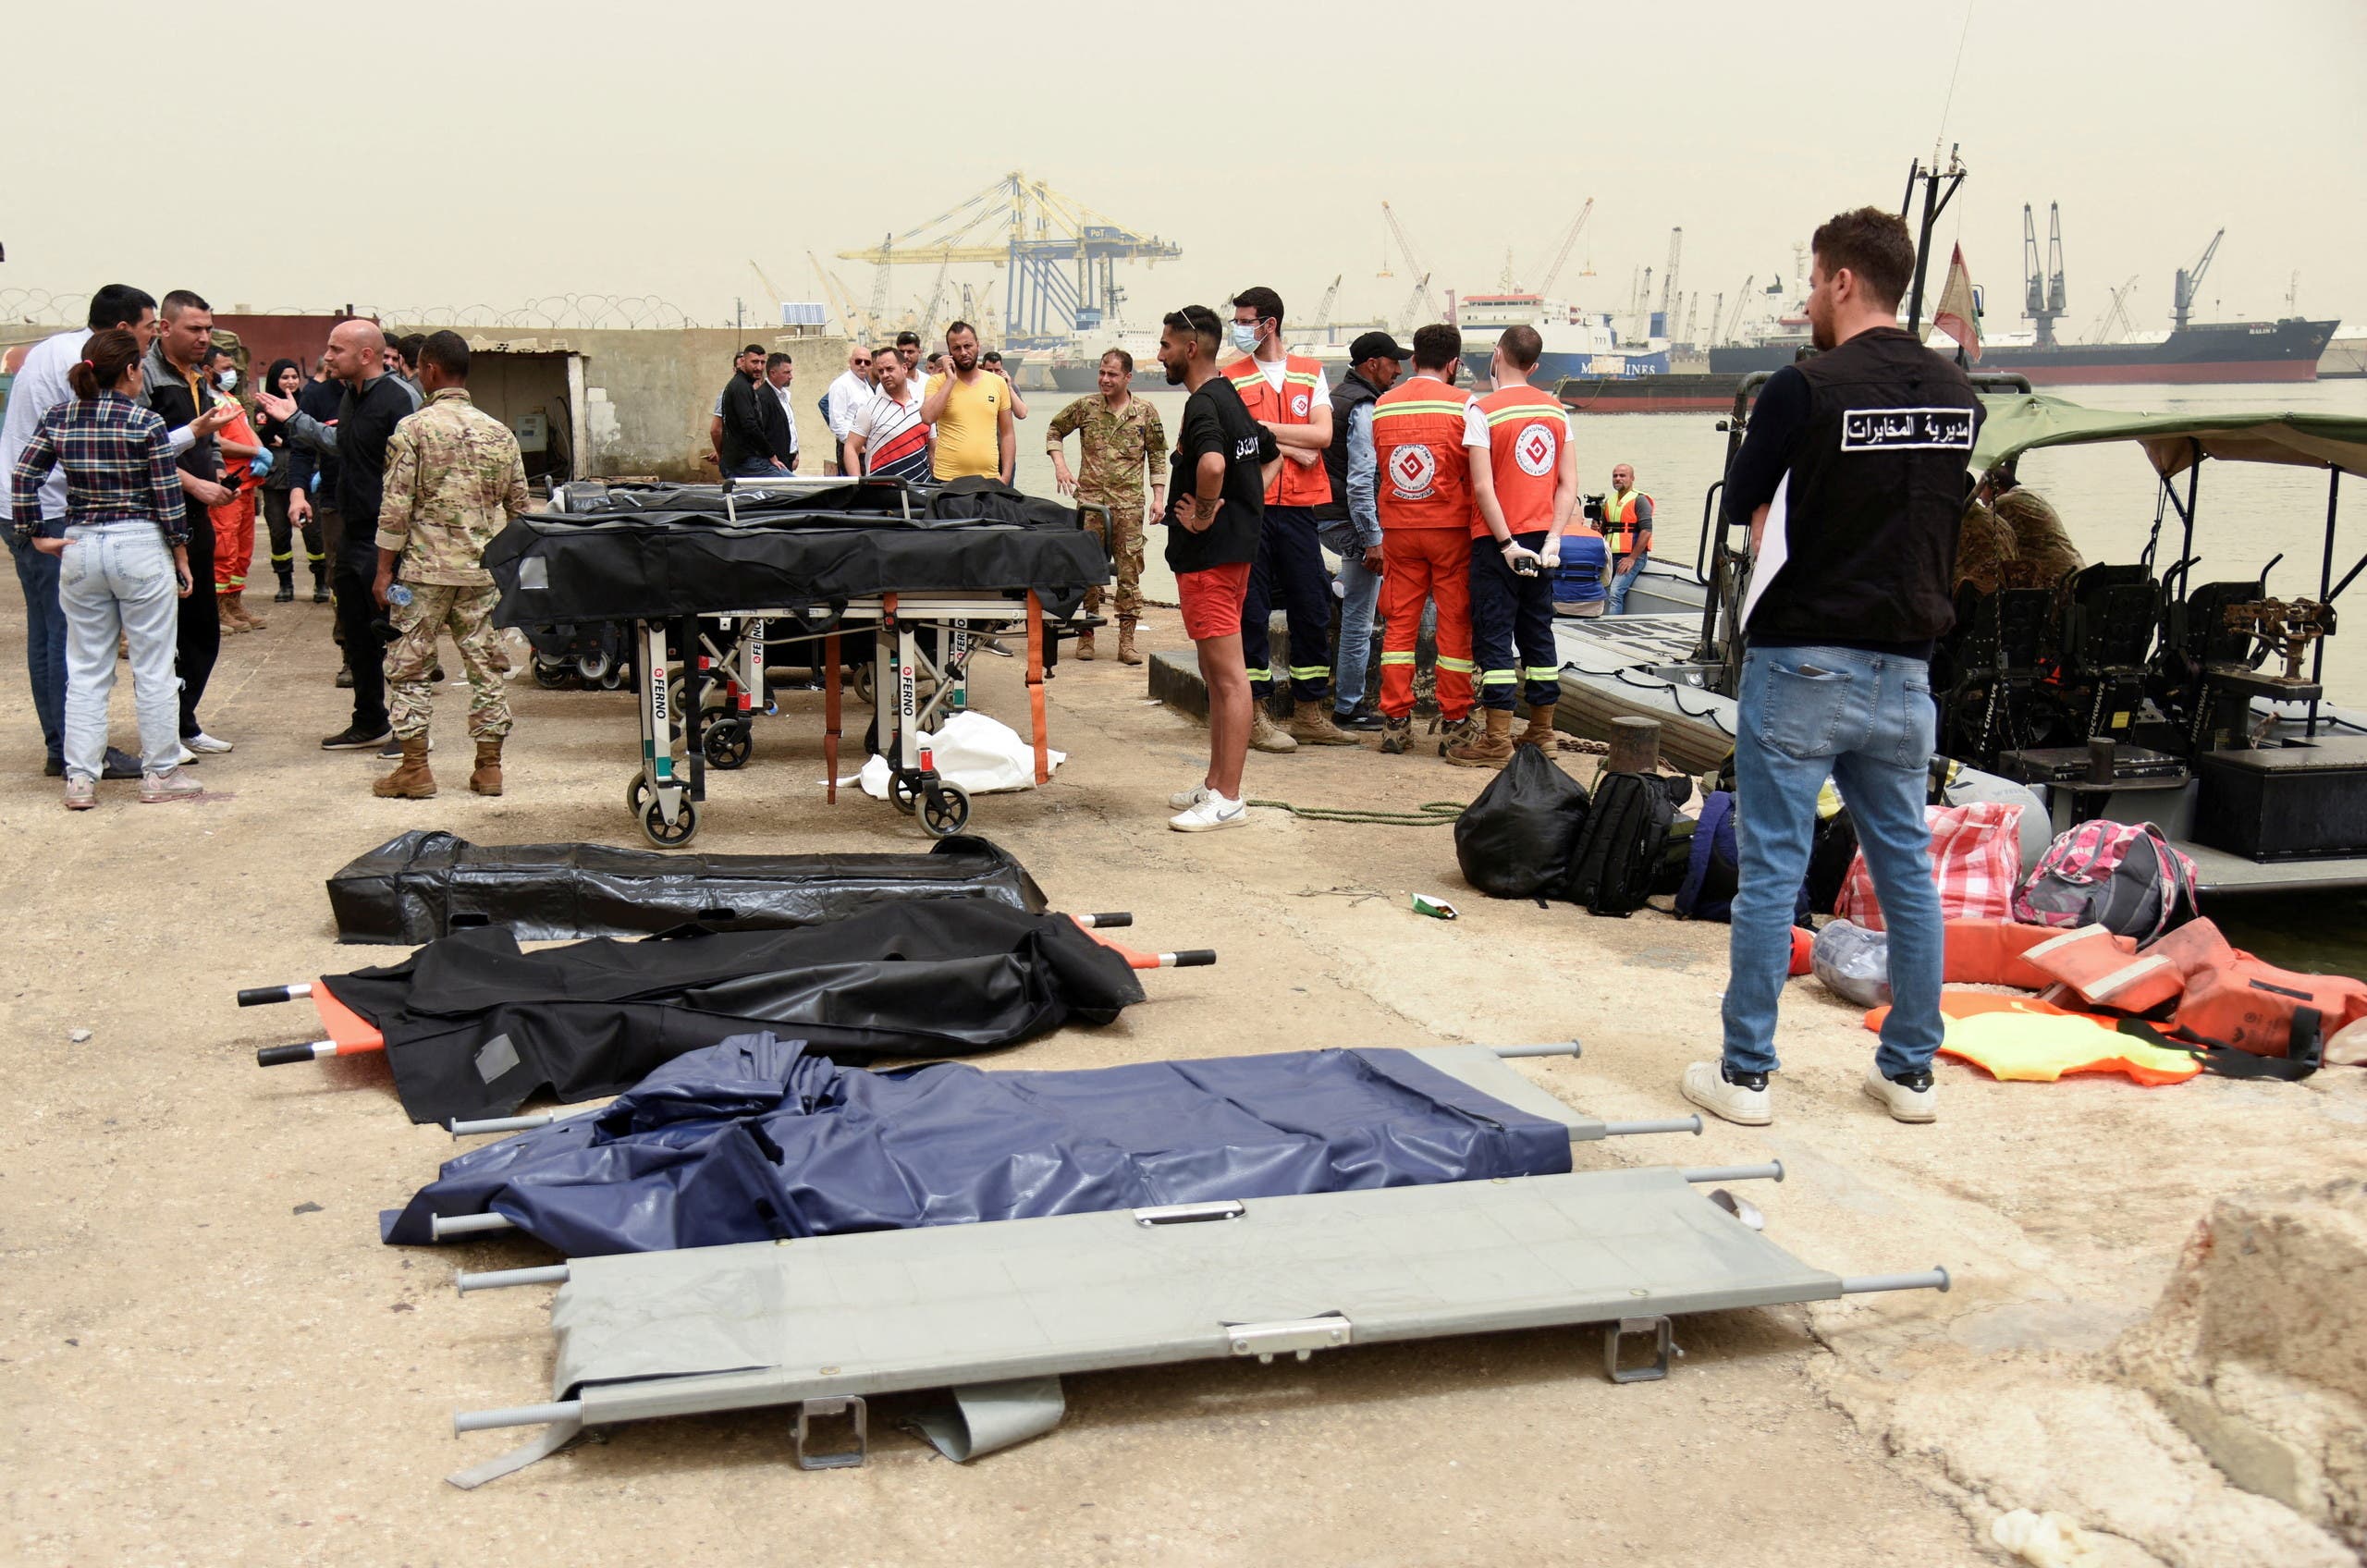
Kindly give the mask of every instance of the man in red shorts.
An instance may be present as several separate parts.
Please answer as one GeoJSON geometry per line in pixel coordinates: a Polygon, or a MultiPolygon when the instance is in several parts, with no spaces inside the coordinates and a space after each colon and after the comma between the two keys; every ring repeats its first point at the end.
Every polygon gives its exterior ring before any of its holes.
{"type": "Polygon", "coordinates": [[[1178,814],[1169,823],[1176,831],[1201,832],[1245,825],[1242,778],[1251,724],[1251,696],[1241,638],[1243,603],[1262,528],[1265,488],[1281,458],[1273,434],[1251,416],[1237,392],[1216,370],[1222,328],[1213,310],[1195,304],[1164,316],[1159,356],[1169,383],[1190,389],[1171,461],[1165,558],[1176,579],[1185,633],[1194,640],[1208,695],[1210,761],[1204,781],[1170,798],[1178,814]]]}

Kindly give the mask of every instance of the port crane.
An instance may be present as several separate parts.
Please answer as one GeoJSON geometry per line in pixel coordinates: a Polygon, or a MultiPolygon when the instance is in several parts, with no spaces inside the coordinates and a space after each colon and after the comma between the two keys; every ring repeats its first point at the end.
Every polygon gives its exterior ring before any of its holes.
{"type": "Polygon", "coordinates": [[[1429,299],[1429,273],[1424,272],[1418,278],[1393,327],[1394,333],[1401,336],[1410,331],[1417,312],[1429,299]]]}
{"type": "Polygon", "coordinates": [[[2218,230],[2195,262],[2177,272],[2174,287],[2173,313],[2175,328],[2182,330],[2188,325],[2192,307],[2199,298],[2200,288],[2226,231],[2223,227],[2218,230]]]}
{"type": "Polygon", "coordinates": [[[1318,331],[1328,328],[1334,305],[1342,286],[1343,275],[1336,275],[1324,294],[1314,317],[1313,329],[1318,331]]]}
{"type": "MultiPolygon", "coordinates": [[[[843,331],[851,339],[866,340],[875,335],[876,319],[862,312],[844,282],[822,265],[821,261],[809,250],[807,256],[827,300],[840,316],[843,331]]],[[[771,288],[760,268],[756,275],[771,288]]]]}
{"type": "Polygon", "coordinates": [[[1008,330],[1007,347],[1023,349],[1053,347],[1077,332],[1098,328],[1120,295],[1113,272],[1119,261],[1153,263],[1181,257],[1181,245],[1132,230],[1019,171],[1012,171],[948,211],[900,234],[891,233],[877,247],[837,252],[840,259],[868,262],[875,267],[874,318],[884,313],[888,268],[900,263],[987,264],[1007,269],[1004,321],[1008,330]]]}
{"type": "Polygon", "coordinates": [[[1585,201],[1576,215],[1561,238],[1549,261],[1540,270],[1540,281],[1536,288],[1539,295],[1549,294],[1571,255],[1596,203],[1591,196],[1585,201]]]}
{"type": "Polygon", "coordinates": [[[2126,309],[2127,300],[2140,280],[2138,276],[2132,275],[2125,283],[2111,289],[2108,308],[2100,316],[2091,335],[2093,341],[2107,344],[2119,342],[2133,330],[2133,324],[2126,309]]]}
{"type": "Polygon", "coordinates": [[[2056,346],[2055,321],[2067,312],[2066,276],[2063,259],[2058,204],[2050,202],[2050,232],[2045,265],[2042,272],[2032,205],[2025,203],[2024,227],[2025,316],[2035,323],[2034,342],[2039,349],[2056,346]]]}
{"type": "Polygon", "coordinates": [[[1679,227],[1673,228],[1667,262],[1662,282],[1659,312],[1662,319],[1663,336],[1673,333],[1675,324],[1672,312],[1674,303],[1682,300],[1677,290],[1683,231],[1679,227]]]}

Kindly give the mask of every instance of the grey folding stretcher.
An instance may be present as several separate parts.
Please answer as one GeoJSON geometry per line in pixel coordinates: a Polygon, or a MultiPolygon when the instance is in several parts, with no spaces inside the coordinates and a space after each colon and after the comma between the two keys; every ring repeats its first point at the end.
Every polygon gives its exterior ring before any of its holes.
{"type": "MultiPolygon", "coordinates": [[[[1472,1332],[1606,1323],[1606,1370],[1619,1382],[1662,1377],[1673,1347],[1671,1318],[1681,1314],[1802,1302],[1874,1291],[1948,1287],[1945,1270],[1847,1279],[1809,1267],[1766,1239],[1745,1214],[1696,1190],[1707,1182],[1782,1175],[1774,1165],[1718,1170],[1637,1169],[1367,1190],[577,1259],[560,1267],[462,1278],[462,1287],[556,1281],[554,1403],[457,1415],[455,1432],[544,1424],[535,1442],[450,1478],[472,1487],[555,1452],[585,1426],[758,1406],[796,1405],[795,1456],[807,1468],[862,1462],[868,1395],[950,1389],[954,1409],[921,1424],[948,1456],[963,1460],[1049,1429],[1061,1418],[1060,1375],[1189,1361],[1284,1354],[1472,1332]],[[807,1441],[813,1416],[848,1417],[852,1445],[817,1455],[807,1441]],[[1649,1363],[1622,1366],[1630,1336],[1650,1337],[1649,1363]]],[[[1478,1046],[1424,1054],[1468,1082],[1571,1123],[1575,1140],[1629,1129],[1577,1117],[1478,1046]]]]}

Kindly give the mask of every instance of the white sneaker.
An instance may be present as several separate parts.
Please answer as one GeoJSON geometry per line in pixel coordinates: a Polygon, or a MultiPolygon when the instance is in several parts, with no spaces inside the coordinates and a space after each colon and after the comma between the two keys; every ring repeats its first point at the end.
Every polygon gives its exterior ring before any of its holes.
{"type": "Polygon", "coordinates": [[[1863,1093],[1882,1105],[1895,1121],[1909,1123],[1930,1123],[1936,1121],[1936,1087],[1928,1085],[1919,1089],[1885,1077],[1877,1067],[1870,1067],[1862,1085],[1863,1093]]]}
{"type": "Polygon", "coordinates": [[[195,753],[206,754],[229,753],[234,748],[233,743],[201,731],[184,740],[184,744],[187,749],[195,753]]]}
{"type": "Polygon", "coordinates": [[[186,743],[179,744],[175,766],[189,766],[195,764],[200,760],[195,753],[186,743]]]}
{"type": "Polygon", "coordinates": [[[1720,1063],[1697,1061],[1689,1065],[1681,1079],[1680,1091],[1686,1099],[1730,1122],[1749,1126],[1763,1126],[1772,1123],[1772,1097],[1769,1089],[1753,1089],[1726,1081],[1720,1063]]]}
{"type": "Polygon", "coordinates": [[[1183,832],[1202,832],[1240,827],[1246,824],[1245,802],[1209,791],[1203,800],[1170,819],[1171,829],[1183,832]]]}
{"type": "Polygon", "coordinates": [[[177,768],[165,773],[143,773],[139,796],[141,803],[162,803],[196,798],[202,793],[202,786],[194,779],[186,777],[177,768]]]}
{"type": "Polygon", "coordinates": [[[1170,797],[1171,807],[1177,811],[1185,811],[1196,806],[1209,799],[1211,792],[1204,781],[1186,790],[1174,791],[1170,797]]]}

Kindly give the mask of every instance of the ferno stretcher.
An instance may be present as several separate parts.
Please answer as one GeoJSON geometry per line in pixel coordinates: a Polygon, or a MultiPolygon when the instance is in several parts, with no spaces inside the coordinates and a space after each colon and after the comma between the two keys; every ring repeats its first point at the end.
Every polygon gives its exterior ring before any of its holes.
{"type": "Polygon", "coordinates": [[[836,800],[847,642],[868,635],[867,675],[881,717],[870,738],[890,765],[889,800],[934,838],[961,832],[970,818],[967,794],[938,775],[922,737],[932,721],[966,704],[968,664],[986,636],[1024,627],[1036,781],[1049,778],[1044,683],[1058,631],[1076,614],[1087,588],[1110,581],[1110,554],[1074,509],[996,486],[928,491],[890,482],[860,481],[785,490],[766,486],[664,488],[570,498],[570,510],[519,517],[488,548],[484,562],[503,592],[496,620],[504,625],[611,620],[631,623],[642,759],[627,786],[627,804],[653,845],[681,848],[695,837],[709,764],[730,770],[749,760],[754,716],[772,710],[765,666],[784,643],[816,645],[825,681],[825,749],[828,798],[836,800]]]}

